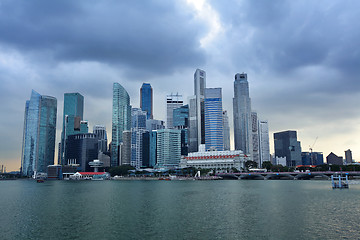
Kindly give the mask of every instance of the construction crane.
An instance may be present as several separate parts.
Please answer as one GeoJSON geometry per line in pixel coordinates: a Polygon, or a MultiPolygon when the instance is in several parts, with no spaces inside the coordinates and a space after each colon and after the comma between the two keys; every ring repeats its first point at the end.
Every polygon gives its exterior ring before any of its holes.
{"type": "Polygon", "coordinates": [[[314,163],[314,159],[312,153],[314,146],[318,138],[318,136],[317,136],[313,144],[312,145],[311,147],[309,144],[309,149],[310,157],[311,165],[316,165],[314,163]]]}

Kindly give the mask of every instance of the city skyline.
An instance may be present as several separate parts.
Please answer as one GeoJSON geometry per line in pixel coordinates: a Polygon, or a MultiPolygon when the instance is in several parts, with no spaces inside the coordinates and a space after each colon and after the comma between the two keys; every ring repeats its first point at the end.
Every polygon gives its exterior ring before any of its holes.
{"type": "Polygon", "coordinates": [[[358,121],[360,115],[357,106],[360,90],[357,79],[359,75],[359,59],[357,43],[360,37],[358,21],[360,3],[328,1],[318,2],[268,2],[236,1],[227,3],[204,1],[147,2],[140,5],[133,3],[116,3],[98,2],[96,7],[89,7],[83,2],[55,2],[50,3],[36,2],[29,4],[14,1],[1,4],[0,44],[1,99],[0,111],[5,114],[1,119],[0,125],[3,138],[0,145],[0,164],[7,166],[7,170],[16,170],[20,167],[24,104],[32,90],[57,98],[58,104],[56,138],[56,146],[60,142],[64,93],[78,92],[84,96],[84,120],[88,120],[90,130],[95,124],[105,125],[111,140],[112,84],[117,81],[129,92],[132,107],[140,107],[139,90],[143,82],[151,83],[154,93],[154,119],[165,120],[166,112],[165,96],[173,91],[183,95],[184,104],[188,103],[188,97],[192,96],[193,74],[196,68],[206,70],[206,85],[223,88],[223,109],[228,112],[231,130],[233,128],[232,112],[233,80],[236,73],[247,72],[252,106],[261,119],[269,122],[270,152],[274,152],[272,133],[296,129],[303,152],[307,151],[318,136],[314,151],[324,152],[324,157],[331,152],[344,157],[344,150],[351,149],[355,160],[360,160],[360,151],[356,150],[360,142],[356,137],[360,132],[358,121]],[[126,27],[126,22],[132,22],[131,28],[126,27]],[[38,14],[40,10],[50,14],[38,14]],[[167,26],[159,24],[165,21],[167,26]]]}

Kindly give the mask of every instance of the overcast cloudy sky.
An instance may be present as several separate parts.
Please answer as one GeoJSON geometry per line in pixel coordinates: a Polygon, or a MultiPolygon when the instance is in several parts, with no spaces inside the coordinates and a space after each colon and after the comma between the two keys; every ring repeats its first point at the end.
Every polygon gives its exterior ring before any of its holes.
{"type": "Polygon", "coordinates": [[[19,169],[20,164],[25,101],[30,98],[32,88],[41,94],[57,97],[58,103],[57,142],[60,142],[60,130],[62,125],[63,97],[64,92],[80,92],[85,98],[84,118],[89,121],[91,129],[94,124],[105,124],[111,138],[112,82],[118,82],[126,88],[130,95],[132,107],[139,107],[139,89],[144,81],[152,84],[154,91],[154,118],[165,119],[165,97],[172,92],[182,94],[185,100],[193,93],[193,73],[197,67],[207,71],[207,87],[223,87],[223,108],[229,112],[232,121],[233,76],[238,72],[247,72],[253,109],[257,111],[260,118],[269,120],[271,149],[273,153],[272,133],[285,130],[297,130],[303,151],[307,151],[318,136],[314,151],[323,151],[325,156],[332,152],[344,156],[344,150],[351,149],[355,159],[360,160],[359,140],[360,130],[360,80],[360,2],[327,0],[320,1],[234,0],[191,0],[107,1],[83,0],[39,1],[0,0],[0,150],[0,164],[5,164],[9,170],[19,169]]]}

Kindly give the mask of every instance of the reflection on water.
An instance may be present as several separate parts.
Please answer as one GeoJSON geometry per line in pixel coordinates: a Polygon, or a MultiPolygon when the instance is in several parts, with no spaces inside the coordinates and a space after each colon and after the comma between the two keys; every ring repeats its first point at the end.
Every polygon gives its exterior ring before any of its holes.
{"type": "Polygon", "coordinates": [[[332,189],[330,181],[178,181],[73,181],[50,181],[40,184],[30,180],[18,180],[14,181],[0,181],[0,229],[1,239],[169,239],[325,239],[359,239],[358,221],[360,217],[360,210],[357,201],[360,195],[360,185],[352,184],[349,189],[332,189]]]}

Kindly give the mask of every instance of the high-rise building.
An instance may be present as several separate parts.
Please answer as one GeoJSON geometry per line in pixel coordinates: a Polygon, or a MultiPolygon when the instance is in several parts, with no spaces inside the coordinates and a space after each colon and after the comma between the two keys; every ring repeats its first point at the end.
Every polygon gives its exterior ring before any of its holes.
{"type": "Polygon", "coordinates": [[[142,110],[147,112],[147,119],[153,119],[153,90],[150,84],[148,83],[143,83],[143,84],[140,90],[140,107],[142,110]]]}
{"type": "Polygon", "coordinates": [[[131,132],[130,130],[126,130],[124,131],[123,132],[123,141],[121,145],[120,153],[120,160],[119,165],[130,165],[131,163],[131,132]]]}
{"type": "Polygon", "coordinates": [[[156,165],[157,161],[157,130],[154,130],[148,133],[150,134],[149,138],[149,145],[150,143],[149,150],[149,163],[150,167],[154,167],[156,165]]]}
{"type": "Polygon", "coordinates": [[[301,148],[300,143],[297,139],[297,132],[295,131],[284,131],[282,132],[274,133],[275,158],[276,157],[286,157],[286,165],[289,167],[294,167],[302,164],[301,152],[301,148]]]}
{"type": "Polygon", "coordinates": [[[262,166],[262,163],[266,161],[270,161],[270,155],[269,138],[269,134],[268,121],[259,120],[259,152],[260,162],[260,166],[262,166]]]}
{"type": "Polygon", "coordinates": [[[113,83],[113,97],[112,120],[112,131],[111,154],[111,166],[117,166],[122,163],[120,163],[120,156],[121,158],[120,150],[120,146],[123,141],[123,131],[131,129],[131,110],[130,99],[129,95],[125,89],[118,83],[113,83]]]}
{"type": "Polygon", "coordinates": [[[163,129],[165,128],[164,121],[160,120],[151,119],[147,119],[146,122],[146,131],[147,129],[150,133],[153,130],[163,129]]]}
{"type": "Polygon", "coordinates": [[[189,125],[189,152],[198,152],[200,144],[205,144],[205,128],[204,105],[204,97],[206,85],[206,72],[197,68],[194,74],[194,96],[189,98],[189,116],[190,120],[189,125]]]}
{"type": "Polygon", "coordinates": [[[80,171],[85,171],[87,172],[92,171],[88,163],[98,158],[98,139],[96,134],[92,133],[84,133],[82,134],[69,135],[67,141],[68,143],[66,153],[66,165],[74,165],[78,166],[80,171]]]}
{"type": "Polygon", "coordinates": [[[132,116],[131,137],[131,165],[137,168],[138,169],[142,167],[143,165],[143,137],[145,132],[147,132],[146,127],[146,123],[147,113],[139,108],[133,108],[132,111],[132,116]]]}
{"type": "Polygon", "coordinates": [[[205,93],[204,105],[205,109],[205,146],[206,150],[213,150],[222,151],[224,150],[223,133],[223,120],[222,97],[222,88],[206,88],[204,93],[205,93]]]}
{"type": "Polygon", "coordinates": [[[64,165],[66,164],[65,158],[66,152],[66,145],[67,145],[66,141],[69,135],[72,135],[82,133],[87,133],[87,123],[83,122],[83,124],[80,123],[83,119],[84,105],[84,97],[79,93],[65,93],[64,96],[63,119],[63,123],[61,137],[60,155],[60,159],[58,159],[58,163],[64,165]]]}
{"type": "Polygon", "coordinates": [[[182,95],[179,95],[178,93],[176,94],[167,95],[167,122],[166,124],[167,128],[173,128],[173,110],[182,106],[183,106],[183,100],[182,95]]]}
{"type": "Polygon", "coordinates": [[[349,148],[346,152],[345,150],[345,164],[352,164],[353,161],[352,156],[352,152],[349,148]]]}
{"type": "Polygon", "coordinates": [[[235,76],[234,87],[233,109],[234,123],[234,130],[235,150],[241,150],[247,155],[252,153],[252,144],[251,135],[252,131],[251,116],[251,101],[249,95],[249,87],[247,79],[247,74],[245,73],[240,74],[238,72],[235,76]]]}
{"type": "Polygon", "coordinates": [[[173,122],[174,128],[181,130],[181,155],[187,155],[188,153],[188,129],[189,109],[188,105],[186,105],[173,110],[173,122]]]}
{"type": "Polygon", "coordinates": [[[258,120],[257,113],[255,112],[251,112],[251,135],[252,147],[252,151],[251,155],[252,157],[252,161],[255,161],[259,167],[261,165],[259,153],[260,149],[259,148],[259,137],[258,124],[258,120]]]}
{"type": "Polygon", "coordinates": [[[26,101],[24,118],[23,139],[22,148],[21,171],[22,175],[26,176],[30,176],[37,172],[47,173],[47,165],[54,165],[55,144],[56,128],[57,106],[57,101],[55,97],[41,95],[32,89],[31,97],[30,100],[26,101]]]}
{"type": "Polygon", "coordinates": [[[96,135],[98,139],[98,150],[104,153],[105,152],[107,152],[107,135],[105,126],[101,125],[95,125],[93,128],[93,133],[96,134],[96,135]]]}
{"type": "Polygon", "coordinates": [[[226,109],[224,112],[223,110],[223,134],[224,150],[226,151],[230,150],[230,131],[229,120],[226,109]]]}
{"type": "Polygon", "coordinates": [[[160,130],[156,130],[157,132],[156,136],[157,146],[156,151],[157,149],[157,167],[162,168],[162,167],[171,168],[176,167],[179,165],[181,156],[181,131],[177,129],[164,129],[160,130]]]}

